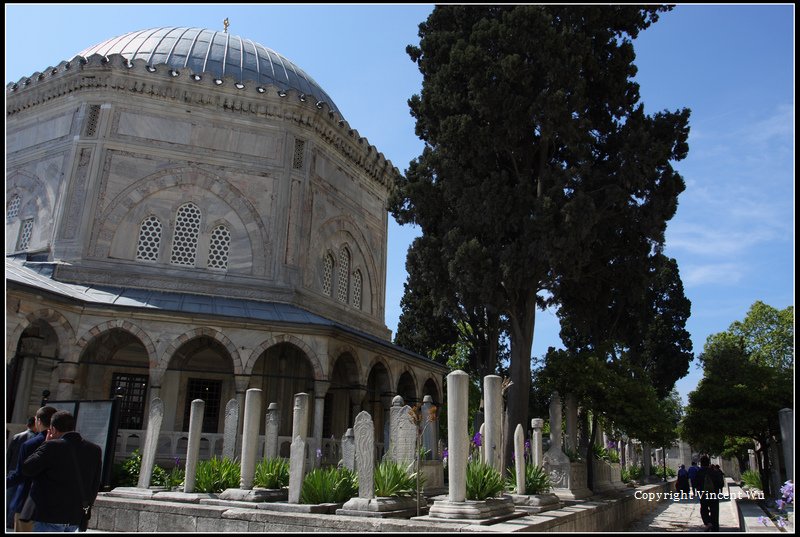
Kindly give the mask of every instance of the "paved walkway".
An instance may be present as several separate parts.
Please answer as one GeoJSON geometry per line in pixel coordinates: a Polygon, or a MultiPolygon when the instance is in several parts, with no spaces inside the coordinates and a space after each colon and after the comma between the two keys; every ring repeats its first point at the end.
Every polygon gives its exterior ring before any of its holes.
{"type": "MultiPolygon", "coordinates": [[[[658,506],[647,515],[629,527],[626,531],[635,532],[705,532],[701,517],[699,499],[685,499],[680,501],[660,500],[658,506]]],[[[719,520],[721,532],[740,532],[739,523],[735,502],[729,499],[719,501],[720,513],[719,520]]]]}

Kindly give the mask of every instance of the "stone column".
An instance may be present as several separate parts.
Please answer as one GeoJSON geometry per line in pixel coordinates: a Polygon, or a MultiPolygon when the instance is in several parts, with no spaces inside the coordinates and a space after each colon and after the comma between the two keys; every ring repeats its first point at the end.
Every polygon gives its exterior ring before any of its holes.
{"type": "Polygon", "coordinates": [[[485,435],[482,439],[482,445],[484,449],[486,463],[502,473],[501,463],[502,441],[502,377],[495,375],[488,375],[484,377],[485,435]]]}
{"type": "Polygon", "coordinates": [[[540,418],[533,418],[531,421],[531,425],[533,430],[531,443],[532,457],[533,466],[542,466],[543,462],[543,458],[542,431],[544,423],[544,420],[540,418]]]}
{"type": "Polygon", "coordinates": [[[392,396],[388,395],[381,395],[380,398],[381,404],[383,411],[383,426],[382,437],[384,456],[389,453],[390,445],[390,421],[392,401],[392,396]]]}
{"type": "Polygon", "coordinates": [[[235,397],[238,403],[240,411],[239,416],[239,423],[237,427],[237,447],[236,451],[238,452],[241,447],[239,443],[243,438],[243,424],[244,414],[241,410],[245,408],[245,404],[246,392],[248,388],[250,380],[250,377],[245,375],[234,375],[235,397]]]}
{"type": "Polygon", "coordinates": [[[457,370],[447,375],[448,427],[449,455],[448,466],[449,488],[449,502],[464,502],[466,498],[466,471],[469,447],[468,430],[468,391],[469,375],[463,371],[457,370]]]}
{"type": "Polygon", "coordinates": [[[26,423],[29,412],[29,404],[31,393],[31,386],[37,357],[17,355],[18,360],[22,361],[22,367],[18,384],[18,389],[16,395],[12,420],[13,423],[26,423]]]}
{"type": "Polygon", "coordinates": [[[515,429],[514,436],[515,460],[515,467],[517,488],[516,493],[520,495],[525,495],[525,471],[524,448],[524,432],[520,423],[515,429]]]}
{"type": "Polygon", "coordinates": [[[186,458],[185,473],[184,492],[189,493],[194,492],[196,480],[196,469],[199,456],[200,440],[204,414],[204,400],[196,399],[191,402],[189,433],[186,458]]]}
{"type": "Polygon", "coordinates": [[[243,434],[241,458],[241,470],[240,489],[245,490],[249,490],[253,489],[256,462],[258,449],[258,441],[260,425],[260,414],[262,406],[262,390],[253,388],[247,390],[246,394],[243,427],[244,427],[243,434]]]}
{"type": "Polygon", "coordinates": [[[164,411],[163,401],[158,398],[150,400],[150,408],[146,433],[142,450],[142,457],[139,478],[137,486],[140,488],[149,488],[157,450],[158,439],[160,432],[164,411]]]}
{"type": "MultiPolygon", "coordinates": [[[[330,385],[330,381],[315,380],[314,384],[315,402],[314,414],[313,441],[314,451],[322,448],[322,437],[323,423],[325,404],[325,397],[330,385]]],[[[315,466],[321,460],[315,457],[315,466]]]]}
{"type": "Polygon", "coordinates": [[[603,427],[601,423],[598,418],[597,425],[597,430],[594,436],[594,444],[605,448],[604,439],[603,441],[604,435],[603,427]]]}
{"type": "Polygon", "coordinates": [[[749,470],[754,471],[759,471],[759,469],[754,449],[748,449],[748,454],[749,470]]]}
{"type": "Polygon", "coordinates": [[[267,410],[265,420],[265,437],[264,458],[270,459],[278,457],[278,441],[280,425],[280,411],[276,402],[271,402],[267,410]]]}
{"type": "Polygon", "coordinates": [[[618,452],[619,452],[621,468],[626,468],[626,459],[625,452],[626,442],[623,440],[619,440],[618,443],[618,452]]]}
{"type": "Polygon", "coordinates": [[[781,497],[780,489],[782,485],[780,470],[780,464],[778,447],[774,439],[770,439],[769,444],[770,469],[771,489],[771,496],[777,498],[781,497]]]}
{"type": "Polygon", "coordinates": [[[223,444],[222,457],[234,460],[236,452],[236,446],[237,432],[239,420],[239,410],[238,401],[231,399],[226,405],[225,410],[223,444]]]}
{"type": "Polygon", "coordinates": [[[578,411],[577,397],[572,393],[568,393],[565,398],[566,414],[566,450],[577,452],[578,448],[577,439],[578,411]]]}
{"type": "Polygon", "coordinates": [[[416,459],[416,426],[412,421],[410,415],[411,410],[410,406],[403,404],[403,398],[398,395],[394,397],[390,414],[390,459],[405,464],[412,462],[416,459]]]}
{"type": "Polygon", "coordinates": [[[793,431],[794,424],[793,419],[793,409],[785,408],[779,411],[779,420],[781,432],[781,440],[786,473],[786,479],[794,481],[793,457],[795,452],[794,448],[793,431]]]}
{"type": "Polygon", "coordinates": [[[78,364],[73,362],[63,362],[58,365],[58,382],[55,395],[51,399],[58,400],[68,400],[73,399],[73,391],[78,369],[78,364]]]}
{"type": "MultiPolygon", "coordinates": [[[[362,405],[367,393],[366,388],[360,387],[355,387],[348,390],[350,398],[350,406],[351,404],[350,414],[355,421],[355,417],[362,411],[362,405]]],[[[351,423],[346,424],[351,426],[351,423]]]]}

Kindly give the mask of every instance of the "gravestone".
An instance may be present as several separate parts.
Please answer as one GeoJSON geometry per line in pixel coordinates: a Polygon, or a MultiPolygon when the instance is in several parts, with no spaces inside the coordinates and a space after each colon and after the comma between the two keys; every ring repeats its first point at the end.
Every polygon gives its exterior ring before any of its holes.
{"type": "Polygon", "coordinates": [[[793,414],[793,410],[788,408],[779,410],[779,421],[781,432],[781,443],[783,451],[785,466],[787,480],[792,480],[794,483],[794,476],[793,461],[795,452],[793,434],[794,429],[793,414]]]}
{"type": "Polygon", "coordinates": [[[184,492],[189,493],[194,492],[196,480],[196,469],[199,457],[200,439],[201,435],[204,411],[204,401],[197,399],[191,402],[189,431],[188,436],[185,471],[184,492]]]}
{"type": "Polygon", "coordinates": [[[520,495],[525,495],[525,469],[524,446],[524,433],[521,424],[518,424],[515,430],[514,437],[515,463],[516,482],[517,484],[516,493],[520,495]]]}
{"type": "MultiPolygon", "coordinates": [[[[454,371],[447,376],[447,401],[449,452],[448,470],[449,486],[447,500],[436,500],[425,517],[414,517],[413,519],[433,521],[442,520],[447,521],[462,520],[475,522],[501,520],[515,516],[513,500],[507,495],[502,498],[492,498],[482,501],[466,500],[466,473],[469,449],[468,426],[468,391],[469,375],[462,371],[454,371]]],[[[520,511],[519,516],[524,515],[520,511]]]]}
{"type": "Polygon", "coordinates": [[[416,426],[412,421],[410,416],[411,408],[407,405],[403,405],[403,398],[399,395],[394,397],[390,414],[390,459],[407,466],[416,459],[416,437],[417,431],[416,426]]]}
{"type": "Polygon", "coordinates": [[[533,418],[531,421],[532,431],[533,429],[531,445],[532,457],[532,462],[534,466],[543,466],[543,456],[542,433],[544,424],[544,420],[540,418],[533,418]]]}
{"type": "Polygon", "coordinates": [[[354,472],[356,468],[355,463],[355,437],[353,428],[348,428],[342,438],[342,462],[343,466],[354,472]]]}
{"type": "Polygon", "coordinates": [[[562,419],[561,402],[558,392],[553,392],[550,405],[550,447],[543,456],[544,467],[551,480],[555,493],[559,498],[573,500],[591,496],[592,492],[586,487],[586,465],[580,462],[572,463],[562,449],[562,428],[561,423],[562,419]]]}
{"type": "Polygon", "coordinates": [[[290,450],[290,474],[288,496],[288,503],[293,504],[299,503],[300,494],[305,474],[305,450],[306,442],[302,437],[297,435],[292,442],[290,450]]]}
{"type": "Polygon", "coordinates": [[[150,408],[147,428],[142,453],[142,458],[138,483],[137,487],[146,489],[149,487],[154,466],[158,440],[164,413],[164,406],[163,401],[159,398],[155,398],[150,401],[150,408]]]}
{"type": "Polygon", "coordinates": [[[262,400],[262,390],[253,388],[246,390],[241,461],[241,470],[240,489],[245,490],[249,490],[253,488],[258,447],[258,440],[260,425],[260,415],[262,400]]]}
{"type": "Polygon", "coordinates": [[[270,459],[278,457],[279,449],[279,445],[280,413],[277,402],[271,402],[267,410],[265,420],[265,439],[264,458],[270,459]]]}
{"type": "Polygon", "coordinates": [[[422,440],[423,446],[429,452],[426,459],[439,459],[438,442],[438,413],[434,411],[433,415],[430,414],[435,407],[433,404],[433,399],[431,395],[425,395],[423,399],[422,412],[423,423],[421,425],[423,428],[422,440]]]}
{"type": "Polygon", "coordinates": [[[238,436],[237,432],[239,417],[239,402],[235,399],[230,399],[226,405],[225,410],[222,458],[234,459],[236,452],[236,440],[238,436]]]}
{"type": "Polygon", "coordinates": [[[503,471],[501,464],[502,442],[502,377],[495,375],[488,375],[484,377],[484,403],[485,419],[484,428],[485,436],[482,436],[482,445],[484,453],[484,461],[490,466],[501,472],[503,471]]]}
{"type": "Polygon", "coordinates": [[[572,393],[568,393],[565,398],[566,414],[565,418],[566,424],[566,433],[565,442],[566,450],[570,452],[577,452],[578,448],[577,440],[578,408],[577,397],[572,393]]]}

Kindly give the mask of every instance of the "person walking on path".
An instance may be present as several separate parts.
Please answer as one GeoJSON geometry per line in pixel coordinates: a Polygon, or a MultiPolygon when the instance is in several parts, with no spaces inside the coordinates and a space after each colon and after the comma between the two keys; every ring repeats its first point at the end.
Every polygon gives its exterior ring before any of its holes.
{"type": "MultiPolygon", "coordinates": [[[[27,420],[27,427],[25,431],[15,434],[9,444],[7,452],[7,470],[16,469],[22,444],[34,437],[37,433],[36,428],[36,419],[34,415],[27,420]]],[[[6,527],[10,529],[14,527],[14,513],[11,509],[11,501],[16,490],[16,486],[7,487],[6,501],[7,503],[7,522],[6,527]]]]}
{"type": "Polygon", "coordinates": [[[698,469],[696,461],[693,460],[690,467],[687,471],[689,480],[693,495],[696,495],[698,491],[695,487],[694,483],[698,469]]]}
{"type": "Polygon", "coordinates": [[[700,510],[701,518],[705,526],[705,531],[719,532],[719,496],[724,484],[724,480],[721,473],[710,466],[710,461],[709,457],[704,455],[700,460],[700,468],[697,473],[695,479],[695,486],[700,492],[700,510]]]}
{"type": "Polygon", "coordinates": [[[9,508],[14,517],[14,532],[29,532],[34,531],[30,519],[24,520],[20,515],[28,498],[32,481],[22,473],[22,464],[45,440],[47,431],[50,426],[51,418],[58,409],[48,406],[44,406],[37,411],[35,417],[35,427],[38,433],[30,439],[22,444],[20,448],[16,468],[7,474],[6,488],[14,488],[9,508]]]}
{"type": "Polygon", "coordinates": [[[83,439],[79,433],[75,432],[75,418],[68,411],[59,411],[53,415],[46,441],[30,456],[22,464],[22,472],[33,479],[30,495],[35,503],[32,519],[34,532],[62,531],[77,531],[86,510],[92,506],[100,489],[102,462],[102,452],[100,446],[83,439]]]}
{"type": "Polygon", "coordinates": [[[680,493],[684,493],[688,494],[690,490],[690,485],[689,481],[688,472],[685,467],[685,465],[681,464],[677,473],[676,487],[676,491],[680,493]]]}

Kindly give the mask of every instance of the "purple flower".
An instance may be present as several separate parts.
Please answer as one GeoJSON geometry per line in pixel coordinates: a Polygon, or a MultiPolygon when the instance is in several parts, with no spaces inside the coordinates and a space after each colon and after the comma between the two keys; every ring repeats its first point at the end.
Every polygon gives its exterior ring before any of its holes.
{"type": "Polygon", "coordinates": [[[321,448],[317,448],[316,451],[316,455],[317,461],[320,461],[322,458],[322,450],[321,448]]]}
{"type": "Polygon", "coordinates": [[[448,449],[445,447],[442,452],[442,455],[443,459],[447,459],[449,454],[448,449]]]}
{"type": "Polygon", "coordinates": [[[176,457],[175,460],[175,465],[176,467],[180,467],[180,457],[176,457]]]}
{"type": "Polygon", "coordinates": [[[476,432],[472,439],[472,443],[477,447],[481,447],[481,434],[480,432],[476,432]]]}
{"type": "Polygon", "coordinates": [[[768,524],[768,518],[764,516],[759,516],[757,520],[760,523],[765,526],[769,525],[768,524]]]}
{"type": "Polygon", "coordinates": [[[776,506],[778,510],[782,510],[784,507],[785,503],[783,500],[779,499],[777,500],[776,501],[776,506]]]}
{"type": "Polygon", "coordinates": [[[778,517],[776,523],[777,521],[777,525],[781,528],[784,528],[786,525],[786,520],[782,517],[778,517]]]}

